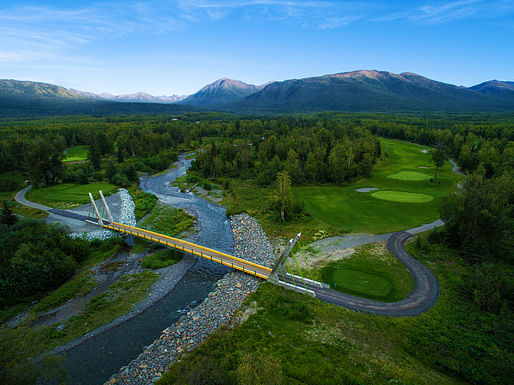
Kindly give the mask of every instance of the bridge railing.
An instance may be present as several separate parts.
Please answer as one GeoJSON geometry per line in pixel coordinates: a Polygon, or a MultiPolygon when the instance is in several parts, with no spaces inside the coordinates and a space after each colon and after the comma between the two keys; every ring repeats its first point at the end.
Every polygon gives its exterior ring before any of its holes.
{"type": "Polygon", "coordinates": [[[247,260],[236,257],[220,251],[205,247],[205,246],[198,245],[188,241],[162,234],[154,232],[150,230],[138,228],[129,225],[121,224],[113,221],[112,225],[118,226],[122,228],[128,228],[147,233],[150,233],[155,235],[161,237],[177,242],[186,244],[212,253],[244,263],[250,265],[266,270],[270,272],[273,270],[266,266],[260,265],[247,260]]]}
{"type": "Polygon", "coordinates": [[[194,250],[193,248],[187,249],[184,244],[216,254],[231,259],[235,261],[262,269],[271,272],[270,268],[239,258],[230,255],[225,253],[186,241],[150,231],[151,230],[142,229],[113,222],[111,225],[104,224],[103,227],[116,231],[120,231],[140,238],[172,247],[178,250],[196,255],[241,271],[248,274],[265,279],[268,279],[269,275],[264,275],[243,266],[235,265],[218,258],[194,250]],[[158,237],[156,238],[145,234],[152,234],[158,237]],[[176,244],[177,240],[182,245],[176,244]],[[175,241],[175,243],[170,242],[167,240],[175,241]]]}

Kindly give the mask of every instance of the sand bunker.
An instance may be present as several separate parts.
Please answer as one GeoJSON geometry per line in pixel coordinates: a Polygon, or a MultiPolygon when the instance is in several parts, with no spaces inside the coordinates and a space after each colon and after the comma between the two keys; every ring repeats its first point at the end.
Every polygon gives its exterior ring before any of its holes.
{"type": "Polygon", "coordinates": [[[369,187],[371,188],[360,188],[355,190],[355,191],[360,192],[368,192],[380,190],[377,188],[369,187]]]}

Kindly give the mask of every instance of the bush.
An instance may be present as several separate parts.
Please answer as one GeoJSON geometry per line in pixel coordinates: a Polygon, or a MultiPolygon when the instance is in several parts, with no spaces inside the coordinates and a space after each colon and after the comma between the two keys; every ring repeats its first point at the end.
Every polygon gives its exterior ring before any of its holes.
{"type": "Polygon", "coordinates": [[[190,173],[187,173],[186,175],[186,179],[187,183],[189,183],[194,184],[199,182],[199,178],[196,176],[190,173]]]}
{"type": "Polygon", "coordinates": [[[244,355],[241,363],[236,371],[239,385],[258,385],[262,384],[273,385],[280,385],[284,383],[284,378],[281,365],[281,360],[278,358],[273,356],[261,349],[256,350],[258,351],[249,352],[244,355]]]}
{"type": "Polygon", "coordinates": [[[117,185],[121,187],[129,187],[131,184],[127,177],[124,173],[123,173],[120,172],[116,173],[112,179],[112,183],[117,185]]]}
{"type": "Polygon", "coordinates": [[[89,182],[88,174],[87,173],[84,169],[80,169],[75,175],[75,182],[81,184],[88,184],[89,182]]]}
{"type": "Polygon", "coordinates": [[[152,269],[158,269],[166,267],[174,264],[178,262],[182,259],[183,254],[176,250],[168,249],[160,250],[152,254],[147,256],[142,260],[141,265],[143,268],[152,269]]]}
{"type": "Polygon", "coordinates": [[[491,313],[498,314],[502,312],[510,312],[512,308],[514,297],[514,271],[508,271],[508,267],[503,267],[497,264],[485,264],[477,264],[473,266],[471,272],[464,277],[464,281],[461,287],[465,296],[466,296],[479,306],[483,310],[491,313]]]}
{"type": "Polygon", "coordinates": [[[6,174],[4,174],[0,176],[0,192],[6,192],[15,191],[21,189],[23,186],[23,178],[22,178],[18,175],[6,174]]]}

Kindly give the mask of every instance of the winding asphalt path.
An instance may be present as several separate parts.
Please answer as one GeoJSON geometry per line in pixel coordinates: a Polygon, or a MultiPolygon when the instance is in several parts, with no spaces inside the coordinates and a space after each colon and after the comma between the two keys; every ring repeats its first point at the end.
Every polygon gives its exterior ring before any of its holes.
{"type": "Polygon", "coordinates": [[[32,185],[30,185],[19,191],[15,196],[15,200],[19,203],[26,206],[42,210],[54,214],[69,218],[74,219],[81,221],[85,221],[90,218],[86,216],[72,212],[73,211],[57,209],[53,208],[40,204],[27,200],[25,196],[26,192],[31,189],[32,185]]]}
{"type": "MultiPolygon", "coordinates": [[[[326,302],[348,308],[356,311],[360,311],[385,316],[416,316],[426,311],[435,304],[438,298],[440,291],[436,278],[428,268],[405,251],[404,246],[405,242],[413,235],[410,232],[402,231],[393,234],[387,241],[387,247],[400,261],[406,265],[414,280],[414,289],[406,298],[398,302],[388,303],[357,297],[339,292],[328,288],[320,288],[319,286],[306,282],[306,288],[315,292],[317,298],[326,302]]],[[[286,278],[287,282],[293,284],[293,282],[290,278],[286,278]]]]}

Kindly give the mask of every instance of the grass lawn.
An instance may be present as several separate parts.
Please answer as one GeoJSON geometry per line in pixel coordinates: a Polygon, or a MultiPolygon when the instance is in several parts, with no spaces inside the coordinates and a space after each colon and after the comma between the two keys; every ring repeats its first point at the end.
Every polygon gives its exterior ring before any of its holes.
{"type": "Polygon", "coordinates": [[[350,258],[332,262],[321,268],[317,274],[322,281],[327,283],[335,290],[356,296],[378,300],[384,302],[395,302],[403,299],[414,289],[414,283],[411,275],[406,267],[386,248],[384,243],[375,243],[359,247],[350,258]]]}
{"type": "Polygon", "coordinates": [[[253,181],[248,180],[230,179],[230,189],[225,194],[221,204],[227,207],[227,217],[238,213],[245,212],[252,216],[256,217],[264,230],[268,235],[292,238],[299,232],[302,232],[302,241],[311,240],[320,229],[326,230],[328,236],[340,234],[340,228],[333,226],[325,221],[320,216],[314,217],[303,216],[291,222],[281,224],[278,214],[271,212],[269,208],[269,197],[275,191],[275,186],[259,186],[253,181]]]}
{"type": "Polygon", "coordinates": [[[509,314],[502,317],[479,310],[472,301],[462,296],[459,290],[463,275],[471,268],[449,250],[435,247],[423,252],[410,250],[415,256],[432,269],[441,287],[441,294],[435,306],[417,317],[380,317],[357,312],[325,303],[314,298],[265,283],[242,306],[238,313],[248,317],[244,323],[235,323],[216,332],[204,343],[172,365],[160,381],[158,385],[202,383],[238,384],[425,384],[510,384],[514,367],[512,334],[514,330],[509,314]]]}
{"type": "Polygon", "coordinates": [[[63,160],[64,163],[82,161],[87,159],[89,148],[89,146],[77,146],[69,148],[66,151],[65,157],[63,160]]]}
{"type": "Polygon", "coordinates": [[[315,219],[337,229],[351,232],[382,233],[398,231],[434,221],[438,218],[441,199],[456,188],[459,177],[451,171],[451,164],[447,161],[439,171],[438,177],[439,185],[429,182],[435,170],[418,168],[431,166],[430,154],[421,151],[428,148],[397,140],[381,139],[382,149],[389,156],[375,166],[369,178],[364,178],[349,186],[302,186],[293,188],[294,194],[305,202],[305,210],[315,219]],[[364,193],[355,190],[365,187],[376,188],[380,190],[364,193]]]}
{"type": "Polygon", "coordinates": [[[95,199],[100,199],[98,191],[101,189],[105,196],[112,195],[119,187],[106,182],[94,182],[96,183],[82,184],[61,184],[39,189],[35,189],[33,188],[27,192],[26,196],[28,200],[49,206],[61,209],[68,209],[76,207],[89,202],[88,192],[91,192],[95,199]]]}

